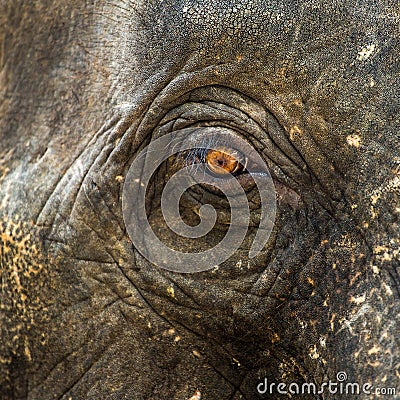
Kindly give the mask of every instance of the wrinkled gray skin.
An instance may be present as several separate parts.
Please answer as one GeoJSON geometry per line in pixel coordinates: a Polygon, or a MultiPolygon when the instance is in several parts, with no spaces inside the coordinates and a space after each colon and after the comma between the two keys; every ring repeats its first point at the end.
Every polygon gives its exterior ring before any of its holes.
{"type": "MultiPolygon", "coordinates": [[[[234,1],[186,0],[89,2],[40,0],[31,2],[3,1],[0,12],[0,140],[1,270],[1,399],[188,399],[199,389],[203,399],[258,399],[257,384],[267,376],[269,381],[291,383],[335,381],[337,372],[346,371],[349,382],[370,383],[377,387],[400,387],[399,312],[399,170],[400,15],[397,0],[295,1],[240,0],[234,1]],[[219,269],[197,274],[176,274],[149,264],[132,246],[122,218],[121,199],[124,176],[137,153],[155,136],[190,126],[225,126],[239,133],[259,151],[268,164],[278,192],[278,212],[274,232],[261,255],[248,260],[249,240],[219,269]]],[[[175,240],[160,222],[157,202],[165,180],[162,171],[153,185],[151,218],[166,245],[175,240]]],[[[319,395],[302,395],[303,399],[347,398],[326,393],[319,395]]],[[[193,198],[184,205],[188,220],[194,213],[193,198]]],[[[366,393],[358,398],[377,398],[366,393]]]]}

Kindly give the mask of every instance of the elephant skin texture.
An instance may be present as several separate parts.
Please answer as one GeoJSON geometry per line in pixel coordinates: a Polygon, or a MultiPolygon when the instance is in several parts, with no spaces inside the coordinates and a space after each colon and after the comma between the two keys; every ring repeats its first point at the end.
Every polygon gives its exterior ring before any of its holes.
{"type": "MultiPolygon", "coordinates": [[[[390,398],[400,397],[400,267],[399,263],[400,113],[400,11],[396,0],[293,1],[259,0],[130,0],[94,1],[4,0],[0,6],[0,234],[1,288],[0,311],[0,398],[37,400],[70,399],[196,400],[283,399],[376,399],[379,390],[390,398]],[[122,203],[125,178],[137,155],[157,138],[180,132],[212,132],[215,140],[224,132],[247,142],[266,163],[273,181],[277,198],[273,230],[261,252],[252,259],[248,253],[260,223],[260,196],[255,188],[248,191],[250,221],[246,237],[229,259],[205,272],[177,273],[152,264],[137,250],[127,230],[122,203]],[[362,390],[358,396],[343,391],[339,384],[356,383],[362,390]],[[296,392],[310,384],[322,390],[296,392]],[[327,389],[329,381],[338,383],[337,391],[327,389]]],[[[180,165],[197,162],[197,157],[179,156],[166,160],[153,177],[146,198],[149,223],[165,245],[191,254],[211,247],[223,237],[229,225],[229,206],[225,197],[200,184],[183,193],[180,204],[183,219],[192,226],[198,223],[200,205],[211,204],[218,215],[214,229],[206,236],[189,240],[175,235],[163,221],[160,199],[166,181],[180,165]]],[[[249,184],[245,172],[237,177],[245,186],[249,184]]]]}

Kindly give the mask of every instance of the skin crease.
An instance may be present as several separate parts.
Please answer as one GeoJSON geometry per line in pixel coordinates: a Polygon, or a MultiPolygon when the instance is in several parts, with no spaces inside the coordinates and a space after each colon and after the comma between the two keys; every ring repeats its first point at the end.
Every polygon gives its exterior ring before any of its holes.
{"type": "MultiPolygon", "coordinates": [[[[349,382],[400,389],[399,316],[399,212],[399,13],[396,1],[312,1],[142,1],[43,2],[4,2],[0,6],[0,251],[2,286],[0,317],[0,394],[2,399],[188,399],[199,390],[202,399],[267,399],[256,391],[260,381],[291,383],[335,381],[338,371],[347,372],[349,382]],[[121,204],[123,179],[136,153],[155,137],[190,126],[226,127],[250,142],[266,161],[276,182],[278,209],[274,231],[262,254],[251,260],[247,257],[254,228],[233,258],[212,271],[196,274],[176,274],[152,266],[132,247],[123,222],[121,204]]],[[[164,243],[193,251],[207,247],[207,240],[177,241],[160,223],[159,194],[174,165],[167,165],[154,180],[149,218],[164,243]]],[[[197,221],[196,207],[207,202],[216,206],[220,220],[213,241],[224,232],[226,203],[199,187],[183,199],[183,214],[188,221],[197,221]]],[[[259,204],[256,193],[248,194],[255,221],[259,204]]],[[[326,393],[300,396],[304,399],[339,398],[326,393]]],[[[361,399],[377,398],[374,394],[362,394],[361,399]]],[[[276,392],[268,398],[288,398],[276,392]]]]}

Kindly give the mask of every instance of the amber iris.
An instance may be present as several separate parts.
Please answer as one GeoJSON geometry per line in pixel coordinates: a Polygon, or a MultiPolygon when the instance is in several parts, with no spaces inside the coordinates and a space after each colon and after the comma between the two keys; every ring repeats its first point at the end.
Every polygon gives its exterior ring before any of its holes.
{"type": "Polygon", "coordinates": [[[221,175],[230,174],[236,173],[243,169],[243,165],[239,161],[236,153],[223,148],[216,150],[209,150],[206,156],[206,162],[209,168],[213,173],[221,175]]]}

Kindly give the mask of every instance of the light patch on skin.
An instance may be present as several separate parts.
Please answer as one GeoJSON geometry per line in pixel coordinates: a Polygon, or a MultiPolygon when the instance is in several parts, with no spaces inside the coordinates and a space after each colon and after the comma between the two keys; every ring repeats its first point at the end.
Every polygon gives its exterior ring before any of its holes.
{"type": "Polygon", "coordinates": [[[32,359],[32,354],[29,343],[29,332],[38,322],[38,318],[45,318],[47,308],[38,294],[44,292],[45,281],[40,274],[44,269],[41,254],[37,246],[33,241],[32,226],[15,215],[14,220],[6,219],[0,221],[0,264],[2,268],[2,299],[0,303],[0,310],[5,316],[2,320],[2,340],[0,344],[0,369],[1,373],[0,380],[0,387],[8,378],[8,366],[12,361],[12,355],[22,355],[29,363],[32,359]]]}
{"type": "Polygon", "coordinates": [[[359,271],[357,271],[355,275],[350,279],[350,287],[354,285],[354,284],[361,275],[361,272],[359,271]]]}
{"type": "Polygon", "coordinates": [[[292,103],[298,107],[303,107],[303,103],[301,99],[297,99],[293,101],[294,102],[292,103]]]}
{"type": "Polygon", "coordinates": [[[219,267],[217,264],[216,267],[215,265],[211,271],[213,274],[217,272],[218,272],[219,268],[219,267]]]}
{"type": "Polygon", "coordinates": [[[3,258],[7,255],[10,255],[12,262],[4,263],[4,265],[8,265],[10,274],[14,283],[14,288],[19,295],[26,297],[24,293],[25,289],[21,282],[21,277],[23,276],[29,279],[33,276],[37,275],[43,268],[42,264],[38,262],[27,262],[26,258],[28,257],[38,258],[38,251],[36,245],[32,243],[30,233],[21,236],[23,231],[26,230],[25,226],[21,222],[15,223],[11,221],[5,221],[5,227],[3,227],[0,238],[0,242],[2,245],[0,248],[0,257],[3,258]],[[25,260],[26,264],[24,269],[21,267],[25,260]]]}
{"type": "Polygon", "coordinates": [[[241,365],[241,364],[239,360],[235,358],[232,358],[232,360],[239,368],[241,365]]]}
{"type": "Polygon", "coordinates": [[[372,272],[376,275],[378,275],[380,272],[380,268],[379,270],[378,266],[374,265],[370,268],[372,268],[372,272]]]}
{"type": "Polygon", "coordinates": [[[312,345],[309,349],[309,355],[311,359],[315,360],[319,358],[320,358],[320,354],[319,356],[316,345],[312,345]]]}
{"type": "Polygon", "coordinates": [[[352,336],[357,336],[353,333],[352,324],[354,323],[359,319],[365,315],[370,309],[371,308],[369,304],[365,303],[356,311],[352,317],[348,320],[345,318],[341,319],[339,322],[341,325],[340,329],[336,332],[336,336],[338,334],[346,328],[348,328],[349,332],[352,336]]]}
{"type": "Polygon", "coordinates": [[[376,368],[380,366],[382,364],[378,361],[374,361],[376,362],[368,362],[368,365],[373,366],[371,367],[376,368]]]}
{"type": "Polygon", "coordinates": [[[201,400],[201,392],[198,390],[196,390],[195,394],[188,400],[201,400]]]}
{"type": "Polygon", "coordinates": [[[289,132],[290,136],[290,140],[292,141],[296,139],[301,137],[303,135],[303,131],[296,125],[292,126],[294,127],[291,127],[289,132]]]}
{"type": "Polygon", "coordinates": [[[308,324],[305,322],[300,320],[299,323],[303,331],[304,330],[307,328],[308,324]]]}
{"type": "Polygon", "coordinates": [[[378,194],[371,195],[371,202],[374,206],[377,202],[381,197],[381,196],[378,192],[378,194]]]}
{"type": "Polygon", "coordinates": [[[391,288],[384,282],[383,281],[383,286],[387,295],[389,296],[393,296],[393,292],[391,288]]]}
{"type": "Polygon", "coordinates": [[[372,355],[377,354],[380,352],[381,352],[381,348],[379,346],[375,345],[370,349],[368,351],[368,355],[372,355]]]}
{"type": "Polygon", "coordinates": [[[171,328],[172,329],[169,329],[163,332],[163,336],[171,336],[175,334],[175,329],[171,328]]]}
{"type": "Polygon", "coordinates": [[[391,263],[394,260],[399,258],[400,252],[400,241],[395,239],[391,239],[388,245],[380,245],[375,247],[374,250],[374,254],[377,260],[381,262],[387,262],[391,263]]]}
{"type": "Polygon", "coordinates": [[[25,356],[28,361],[32,361],[32,359],[31,352],[29,346],[28,338],[29,337],[25,336],[24,341],[24,352],[25,356]]]}
{"type": "Polygon", "coordinates": [[[3,180],[10,170],[10,168],[6,167],[0,169],[0,183],[3,180]]]}
{"type": "Polygon", "coordinates": [[[309,277],[308,276],[307,280],[310,285],[315,286],[315,281],[309,277]]]}
{"type": "Polygon", "coordinates": [[[342,235],[338,243],[338,245],[344,248],[353,249],[354,249],[358,246],[357,245],[356,243],[352,241],[352,239],[349,235],[345,234],[346,235],[342,235]]]}
{"type": "Polygon", "coordinates": [[[386,184],[386,185],[382,186],[374,191],[370,196],[371,201],[372,205],[375,205],[379,199],[381,199],[382,195],[386,193],[394,192],[400,190],[400,176],[398,175],[397,175],[386,184]]]}
{"type": "Polygon", "coordinates": [[[2,200],[0,204],[0,209],[5,209],[7,204],[8,203],[10,199],[10,195],[11,191],[12,180],[8,180],[6,184],[4,185],[5,187],[5,192],[6,194],[4,195],[2,200]]]}
{"type": "MultiPolygon", "coordinates": [[[[11,267],[11,276],[13,277],[14,281],[14,285],[18,294],[19,294],[22,301],[25,301],[26,297],[23,293],[23,288],[21,284],[20,279],[18,272],[18,266],[15,264],[14,263],[11,267]]],[[[7,248],[6,247],[5,250],[5,254],[7,250],[7,248]]]]}
{"type": "Polygon", "coordinates": [[[323,335],[320,339],[320,344],[322,348],[326,348],[326,339],[328,339],[324,336],[323,335]]]}
{"type": "Polygon", "coordinates": [[[336,318],[336,314],[334,312],[331,317],[330,322],[331,331],[334,331],[335,329],[335,327],[334,322],[336,318]]]}
{"type": "MultiPolygon", "coordinates": [[[[287,364],[283,363],[280,363],[278,368],[280,372],[280,378],[284,380],[288,376],[288,372],[287,371],[288,367],[287,364]]],[[[261,377],[260,378],[261,380],[261,377]]]]}
{"type": "Polygon", "coordinates": [[[197,358],[201,358],[201,355],[197,350],[193,350],[193,355],[197,358]]]}
{"type": "Polygon", "coordinates": [[[364,46],[361,51],[358,52],[357,60],[360,61],[364,61],[368,60],[371,56],[372,54],[377,53],[378,49],[378,47],[374,44],[371,44],[364,46]]]}
{"type": "Polygon", "coordinates": [[[350,299],[350,302],[355,303],[353,304],[359,305],[365,302],[366,298],[366,294],[365,293],[361,296],[355,297],[352,296],[350,299]]]}
{"type": "Polygon", "coordinates": [[[276,333],[274,333],[271,341],[273,344],[277,343],[281,340],[278,334],[276,333]]]}
{"type": "Polygon", "coordinates": [[[182,339],[181,336],[175,334],[177,333],[174,328],[170,328],[172,329],[165,330],[162,334],[162,336],[167,337],[173,337],[173,341],[176,343],[177,343],[182,339]]]}
{"type": "Polygon", "coordinates": [[[144,183],[139,180],[141,179],[135,179],[134,182],[136,183],[140,183],[140,186],[143,187],[146,185],[144,183]]]}
{"type": "Polygon", "coordinates": [[[370,76],[369,85],[370,87],[374,87],[375,86],[375,82],[373,78],[371,77],[370,76]]]}
{"type": "Polygon", "coordinates": [[[13,147],[12,149],[11,149],[0,154],[0,181],[1,183],[9,172],[10,172],[10,168],[5,165],[12,156],[15,150],[13,147]]]}
{"type": "Polygon", "coordinates": [[[360,147],[362,143],[361,138],[359,135],[353,134],[355,135],[348,135],[346,139],[348,144],[353,147],[358,148],[360,147]]]}
{"type": "Polygon", "coordinates": [[[370,211],[371,215],[371,219],[373,220],[377,218],[379,214],[380,213],[376,212],[373,206],[371,206],[370,211]]]}
{"type": "Polygon", "coordinates": [[[173,287],[168,287],[167,290],[168,295],[173,298],[175,298],[175,292],[173,287]]]}

